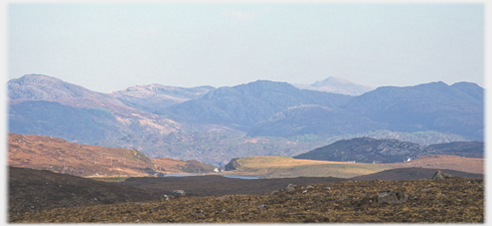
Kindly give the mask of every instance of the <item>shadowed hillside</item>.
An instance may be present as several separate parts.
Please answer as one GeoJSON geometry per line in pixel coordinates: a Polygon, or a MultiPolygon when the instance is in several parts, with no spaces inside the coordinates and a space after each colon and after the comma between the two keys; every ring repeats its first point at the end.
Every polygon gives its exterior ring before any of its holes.
{"type": "Polygon", "coordinates": [[[103,182],[71,175],[54,173],[46,170],[38,170],[14,167],[10,166],[8,171],[9,175],[9,213],[14,214],[24,212],[36,212],[40,210],[64,207],[88,206],[129,202],[146,201],[159,200],[160,194],[143,190],[129,186],[103,182]]]}
{"type": "Polygon", "coordinates": [[[456,155],[466,157],[483,157],[484,150],[483,147],[483,142],[454,142],[443,144],[438,144],[427,146],[409,142],[404,142],[394,139],[375,139],[366,137],[356,138],[346,140],[341,140],[329,145],[321,147],[300,155],[294,156],[295,159],[306,159],[332,161],[352,161],[370,163],[392,163],[403,162],[421,157],[427,155],[456,155]]]}

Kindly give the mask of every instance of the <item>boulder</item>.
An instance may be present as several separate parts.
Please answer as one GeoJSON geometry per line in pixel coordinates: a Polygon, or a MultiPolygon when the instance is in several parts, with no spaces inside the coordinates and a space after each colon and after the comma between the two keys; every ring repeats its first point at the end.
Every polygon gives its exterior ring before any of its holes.
{"type": "Polygon", "coordinates": [[[433,175],[432,179],[437,180],[445,180],[443,179],[448,178],[453,177],[449,174],[445,173],[440,170],[439,170],[433,175]]]}
{"type": "Polygon", "coordinates": [[[385,191],[379,194],[377,199],[380,204],[384,203],[393,204],[397,204],[406,202],[408,199],[408,195],[403,193],[404,192],[389,191],[385,191]]]}
{"type": "Polygon", "coordinates": [[[296,190],[297,185],[293,184],[289,184],[285,189],[285,191],[290,193],[296,190]]]}
{"type": "Polygon", "coordinates": [[[182,190],[174,190],[172,193],[173,196],[184,196],[187,194],[182,190]]]}

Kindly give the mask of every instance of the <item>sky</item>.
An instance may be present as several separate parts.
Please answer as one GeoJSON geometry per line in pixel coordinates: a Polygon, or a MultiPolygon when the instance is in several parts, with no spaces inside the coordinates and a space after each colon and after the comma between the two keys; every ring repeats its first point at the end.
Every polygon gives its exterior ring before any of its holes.
{"type": "Polygon", "coordinates": [[[7,5],[7,79],[18,78],[26,74],[44,74],[100,92],[121,90],[134,85],[158,84],[185,87],[208,85],[216,87],[237,85],[260,80],[280,81],[295,84],[310,84],[332,76],[341,78],[360,84],[374,87],[385,86],[410,86],[429,82],[442,81],[450,85],[462,81],[474,82],[484,88],[484,4],[479,2],[471,4],[457,3],[383,3],[375,4],[365,3],[337,4],[329,2],[254,3],[231,4],[219,3],[161,3],[157,2],[143,3],[40,3],[12,2],[7,5]]]}

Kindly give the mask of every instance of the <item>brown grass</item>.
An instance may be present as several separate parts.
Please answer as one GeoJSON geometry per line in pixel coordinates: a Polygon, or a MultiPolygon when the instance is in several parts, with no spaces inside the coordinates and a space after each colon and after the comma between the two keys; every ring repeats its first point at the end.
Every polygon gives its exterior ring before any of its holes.
{"type": "Polygon", "coordinates": [[[119,148],[110,148],[92,145],[84,145],[75,143],[71,143],[63,139],[44,136],[32,135],[24,135],[9,133],[8,137],[9,141],[8,164],[11,166],[29,168],[43,170],[49,170],[53,172],[93,178],[103,178],[107,177],[112,178],[150,176],[144,169],[149,168],[155,170],[155,172],[172,172],[176,165],[185,165],[186,162],[177,160],[165,159],[150,159],[138,151],[134,150],[119,148]]]}
{"type": "Polygon", "coordinates": [[[431,155],[427,156],[424,156],[420,158],[406,162],[401,163],[381,164],[382,165],[393,168],[406,168],[417,167],[439,169],[447,169],[465,172],[471,173],[482,174],[484,173],[484,159],[480,158],[469,158],[451,155],[431,155]]]}
{"type": "Polygon", "coordinates": [[[258,156],[242,158],[237,160],[241,166],[236,170],[223,173],[224,174],[251,176],[260,176],[264,178],[283,178],[304,176],[305,177],[332,177],[347,178],[379,172],[390,168],[389,167],[375,164],[355,163],[310,160],[300,159],[294,159],[290,157],[276,156],[258,156]]]}

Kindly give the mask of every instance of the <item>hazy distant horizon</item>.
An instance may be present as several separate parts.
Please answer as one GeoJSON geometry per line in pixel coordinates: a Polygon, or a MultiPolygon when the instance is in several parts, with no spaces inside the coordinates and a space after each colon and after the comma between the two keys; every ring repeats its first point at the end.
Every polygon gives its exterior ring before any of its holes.
{"type": "Polygon", "coordinates": [[[121,90],[131,86],[155,84],[185,87],[208,85],[215,87],[232,86],[260,80],[267,80],[300,84],[312,84],[330,77],[342,78],[355,83],[372,87],[387,86],[409,86],[440,81],[450,85],[460,81],[472,82],[484,87],[484,4],[445,3],[431,4],[339,4],[325,3],[259,4],[185,3],[181,4],[159,3],[105,4],[11,3],[7,5],[8,70],[8,80],[30,74],[41,74],[53,77],[100,92],[121,90]]]}

